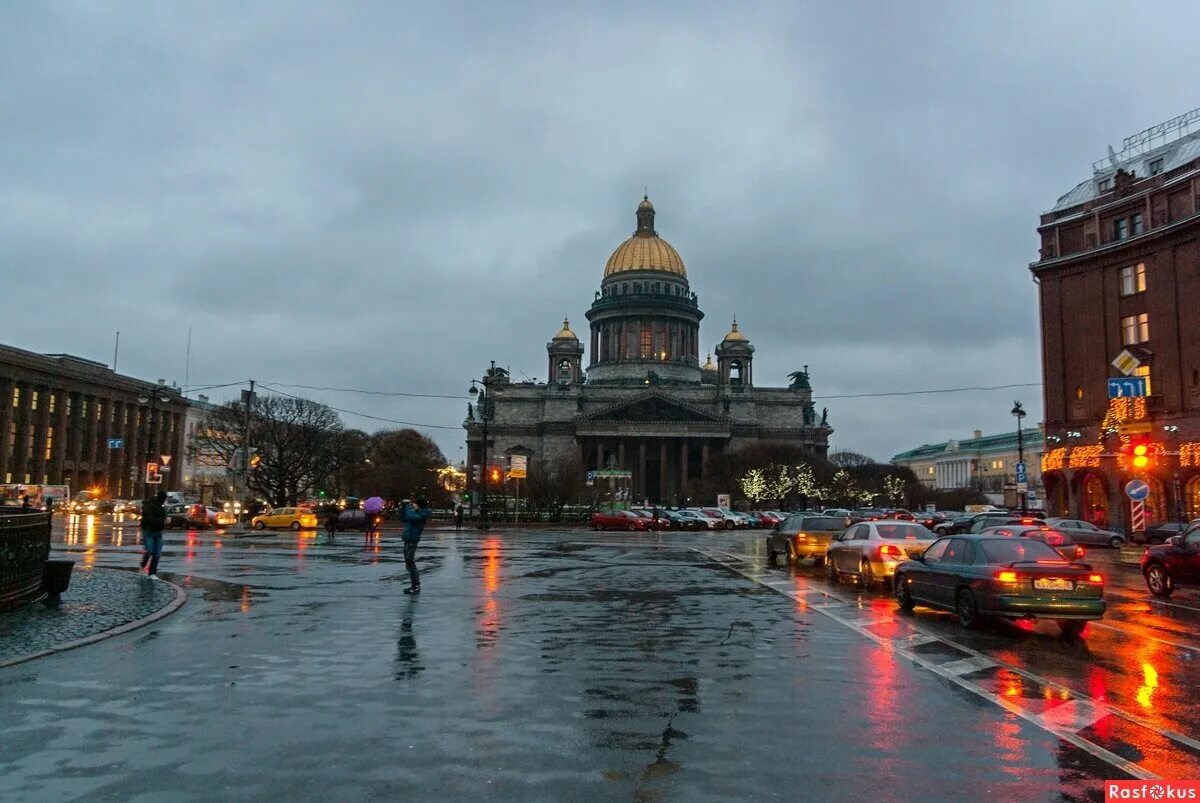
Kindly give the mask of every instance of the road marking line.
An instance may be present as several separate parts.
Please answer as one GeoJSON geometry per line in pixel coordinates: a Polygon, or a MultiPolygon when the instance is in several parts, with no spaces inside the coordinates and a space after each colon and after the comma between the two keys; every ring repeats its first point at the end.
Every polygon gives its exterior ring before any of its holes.
{"type": "Polygon", "coordinates": [[[995,662],[988,658],[977,656],[973,656],[966,658],[952,661],[938,665],[940,669],[945,672],[955,676],[961,676],[997,666],[995,662]]]}
{"type": "MultiPolygon", "coordinates": [[[[906,658],[947,680],[998,706],[1132,776],[1144,780],[1158,780],[1157,775],[1084,738],[1040,714],[1026,710],[996,694],[952,672],[924,657],[901,646],[897,640],[878,635],[853,621],[834,612],[830,606],[811,606],[817,611],[854,630],[882,647],[906,658]]],[[[734,572],[756,582],[751,575],[735,567],[729,566],[734,572]]],[[[980,653],[967,649],[974,656],[987,658],[980,653]]],[[[707,555],[711,559],[716,560],[715,556],[707,555]]],[[[702,550],[696,549],[701,554],[705,554],[702,550]]],[[[947,641],[952,646],[960,646],[947,641]]]]}
{"type": "Polygon", "coordinates": [[[1143,634],[1124,628],[1097,621],[1092,621],[1090,626],[1121,633],[1129,637],[1145,639],[1193,652],[1200,652],[1200,646],[1190,645],[1154,636],[1143,634]]]}
{"type": "Polygon", "coordinates": [[[1108,708],[1080,699],[1073,699],[1045,711],[1042,716],[1059,727],[1076,731],[1084,730],[1110,714],[1108,708]]]}

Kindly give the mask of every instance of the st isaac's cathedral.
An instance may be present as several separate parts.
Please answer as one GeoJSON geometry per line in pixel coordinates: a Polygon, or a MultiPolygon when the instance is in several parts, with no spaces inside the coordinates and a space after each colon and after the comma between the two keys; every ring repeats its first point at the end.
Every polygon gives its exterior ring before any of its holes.
{"type": "Polygon", "coordinates": [[[754,347],[735,322],[704,364],[700,363],[699,325],[704,315],[690,286],[685,265],[678,252],[655,230],[655,208],[645,197],[636,210],[637,230],[609,256],[600,286],[586,315],[590,327],[587,351],[567,320],[547,344],[549,382],[513,382],[502,368],[486,371],[487,401],[469,407],[465,424],[469,466],[494,463],[516,454],[527,455],[530,472],[552,466],[577,465],[580,471],[614,467],[631,471],[633,498],[673,502],[687,495],[688,484],[702,478],[710,456],[762,441],[793,443],[825,456],[831,431],[824,412],[816,414],[807,370],[794,372],[788,387],[764,387],[754,383],[754,347]],[[483,460],[484,413],[491,460],[483,460]]]}

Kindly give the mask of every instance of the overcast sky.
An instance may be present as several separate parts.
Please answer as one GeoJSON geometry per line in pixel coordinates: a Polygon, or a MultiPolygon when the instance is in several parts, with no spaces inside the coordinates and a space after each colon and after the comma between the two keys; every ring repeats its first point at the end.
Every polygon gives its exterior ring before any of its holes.
{"type": "MultiPolygon", "coordinates": [[[[1037,255],[1036,216],[1083,178],[1111,142],[1200,105],[1194,76],[1196,4],[1070,3],[642,3],[375,3],[7,3],[0,10],[0,342],[41,352],[69,352],[111,364],[115,331],[121,330],[119,372],[184,384],[187,331],[192,328],[191,386],[244,380],[449,395],[462,394],[491,358],[521,375],[546,379],[545,345],[566,314],[586,342],[585,314],[610,253],[635,228],[634,208],[648,185],[660,234],[679,249],[706,316],[701,340],[711,348],[735,316],[756,347],[756,382],[785,385],[787,373],[809,364],[816,397],[1041,381],[1036,291],[1026,266],[1037,255]]],[[[872,399],[818,399],[836,430],[832,444],[881,457],[928,442],[1011,428],[1014,397],[1040,420],[1041,390],[1029,389],[872,399]]],[[[451,459],[460,459],[465,401],[292,390],[345,409],[450,429],[428,429],[451,459]]],[[[373,430],[386,424],[345,414],[346,424],[373,430]]]]}

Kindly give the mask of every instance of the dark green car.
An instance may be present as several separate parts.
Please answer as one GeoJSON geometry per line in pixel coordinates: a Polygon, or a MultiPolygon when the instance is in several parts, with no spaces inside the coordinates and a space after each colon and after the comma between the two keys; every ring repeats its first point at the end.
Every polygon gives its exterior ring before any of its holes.
{"type": "Polygon", "coordinates": [[[1103,577],[1086,564],[1067,561],[1056,550],[1038,540],[1005,536],[964,534],[939,539],[918,558],[896,566],[893,589],[901,608],[907,611],[919,604],[954,612],[962,625],[970,628],[980,627],[993,618],[1024,619],[1043,618],[1056,621],[1064,636],[1077,636],[1089,621],[1102,618],[1107,606],[1103,597],[1103,577]]]}

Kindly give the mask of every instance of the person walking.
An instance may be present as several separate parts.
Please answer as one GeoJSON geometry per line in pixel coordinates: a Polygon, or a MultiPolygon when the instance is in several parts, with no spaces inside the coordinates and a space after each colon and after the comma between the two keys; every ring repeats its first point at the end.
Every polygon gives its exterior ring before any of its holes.
{"type": "Polygon", "coordinates": [[[416,499],[415,504],[405,500],[401,508],[400,514],[401,520],[405,522],[405,526],[402,536],[404,544],[404,557],[411,584],[409,588],[404,589],[405,594],[416,594],[420,592],[420,581],[415,559],[416,550],[419,543],[425,525],[432,515],[432,511],[427,500],[423,499],[416,499]]]}
{"type": "Polygon", "coordinates": [[[340,510],[337,505],[332,503],[327,505],[324,512],[325,526],[327,538],[331,541],[334,540],[340,517],[340,510]]]}
{"type": "Polygon", "coordinates": [[[163,545],[163,531],[166,521],[165,508],[164,504],[167,498],[167,494],[160,490],[156,495],[144,501],[141,520],[141,530],[143,545],[143,554],[141,560],[141,568],[146,571],[151,579],[158,579],[156,572],[163,545]]]}
{"type": "Polygon", "coordinates": [[[384,500],[378,496],[373,496],[364,501],[363,505],[364,517],[364,528],[365,538],[368,540],[377,533],[378,525],[384,505],[384,500]]]}
{"type": "Polygon", "coordinates": [[[464,507],[460,504],[455,507],[454,520],[456,529],[456,533],[462,532],[461,531],[464,519],[464,507]]]}

